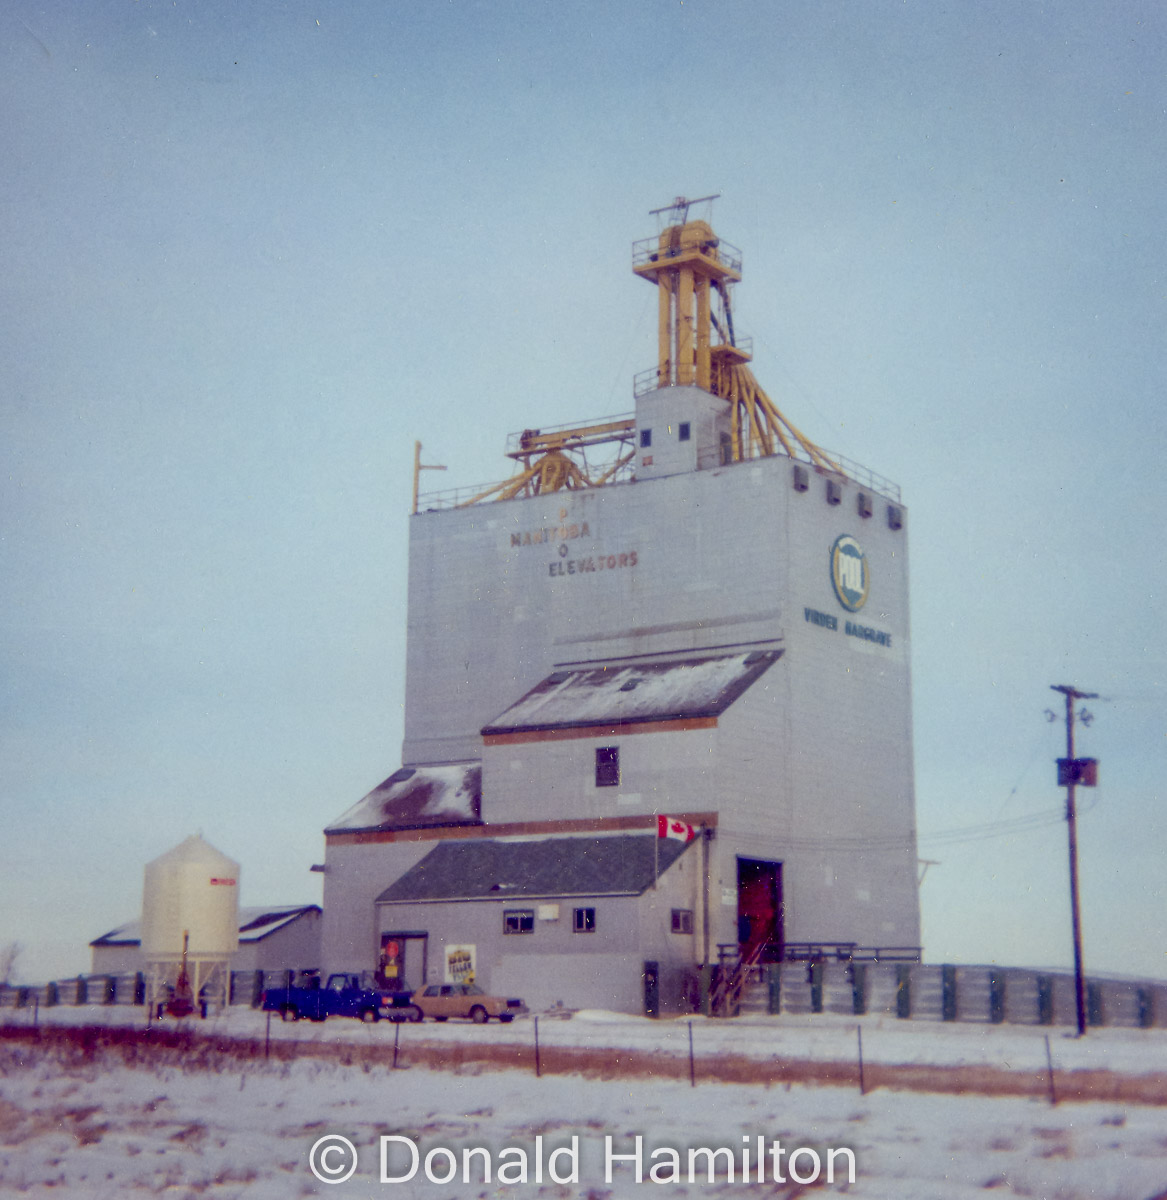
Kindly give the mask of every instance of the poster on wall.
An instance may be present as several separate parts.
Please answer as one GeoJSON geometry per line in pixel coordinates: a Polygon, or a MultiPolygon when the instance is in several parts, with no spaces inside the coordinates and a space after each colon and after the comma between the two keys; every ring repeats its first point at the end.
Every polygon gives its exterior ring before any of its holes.
{"type": "Polygon", "coordinates": [[[449,983],[469,984],[475,982],[475,946],[471,944],[446,946],[445,961],[444,982],[449,983]]]}

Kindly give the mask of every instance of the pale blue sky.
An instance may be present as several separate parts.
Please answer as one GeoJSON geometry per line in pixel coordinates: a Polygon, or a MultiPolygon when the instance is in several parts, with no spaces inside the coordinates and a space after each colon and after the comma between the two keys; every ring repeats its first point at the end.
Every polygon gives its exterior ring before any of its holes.
{"type": "MultiPolygon", "coordinates": [[[[503,478],[508,432],[630,410],[632,375],[655,357],[653,292],[629,273],[630,242],[656,231],[648,212],[676,195],[719,192],[714,225],[745,253],[737,323],[755,339],[755,373],[774,399],[811,438],[899,482],[910,511],[918,810],[922,835],[1059,810],[1052,765],[1064,733],[1042,717],[1058,682],[1104,693],[1080,749],[1102,759],[1102,783],[1081,828],[1087,966],[1167,976],[1163,510],[1167,17],[1161,4],[860,2],[393,3],[11,2],[0,24],[0,426],[5,467],[0,478],[0,941],[24,941],[26,979],[85,969],[88,940],[138,912],[142,864],[196,830],[243,863],[244,903],[317,900],[323,827],[400,764],[405,558],[413,439],[453,486],[503,478]]],[[[925,949],[931,961],[1070,962],[1064,827],[1056,822],[1023,835],[953,844],[923,840],[925,949]]]]}

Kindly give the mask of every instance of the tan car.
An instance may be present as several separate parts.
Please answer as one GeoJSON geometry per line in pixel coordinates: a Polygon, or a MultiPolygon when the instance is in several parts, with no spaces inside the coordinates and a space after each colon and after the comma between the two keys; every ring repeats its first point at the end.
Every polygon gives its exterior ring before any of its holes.
{"type": "Polygon", "coordinates": [[[492,1016],[505,1023],[513,1020],[516,1015],[526,1015],[529,1009],[520,998],[503,998],[486,994],[474,984],[433,984],[414,994],[411,1002],[426,1016],[438,1021],[444,1021],[451,1017],[467,1017],[476,1023],[486,1023],[492,1016]]]}

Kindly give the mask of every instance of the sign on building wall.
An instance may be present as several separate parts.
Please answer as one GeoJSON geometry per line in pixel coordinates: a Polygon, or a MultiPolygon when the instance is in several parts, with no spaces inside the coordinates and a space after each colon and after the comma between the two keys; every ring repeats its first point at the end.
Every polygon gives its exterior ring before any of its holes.
{"type": "Polygon", "coordinates": [[[469,984],[475,982],[475,954],[476,948],[474,944],[448,945],[445,952],[444,982],[449,983],[469,984]]]}
{"type": "Polygon", "coordinates": [[[855,612],[862,608],[867,599],[870,582],[866,555],[856,540],[848,535],[841,535],[831,547],[830,560],[831,577],[835,592],[842,606],[848,611],[855,612]]]}

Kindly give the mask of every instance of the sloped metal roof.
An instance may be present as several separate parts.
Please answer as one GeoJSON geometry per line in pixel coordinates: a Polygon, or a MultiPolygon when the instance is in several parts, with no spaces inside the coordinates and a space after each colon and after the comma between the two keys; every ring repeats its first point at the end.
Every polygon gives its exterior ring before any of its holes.
{"type": "MultiPolygon", "coordinates": [[[[241,907],[238,911],[239,925],[239,942],[244,943],[256,942],[293,922],[309,912],[321,913],[319,905],[306,905],[280,908],[264,907],[241,907]]],[[[129,922],[114,929],[91,942],[90,946],[139,945],[141,937],[141,919],[129,922]]]]}
{"type": "Polygon", "coordinates": [[[558,669],[482,729],[483,735],[690,718],[719,716],[782,655],[781,649],[654,663],[591,665],[558,669]]]}
{"type": "Polygon", "coordinates": [[[537,840],[472,840],[443,842],[377,897],[377,903],[464,900],[501,900],[546,897],[575,897],[640,894],[653,883],[655,868],[662,874],[682,855],[689,843],[640,834],[602,837],[553,837],[537,840]]]}
{"type": "Polygon", "coordinates": [[[324,832],[422,828],[435,826],[479,823],[481,808],[481,763],[476,762],[401,768],[380,784],[332,823],[324,832]]]}

